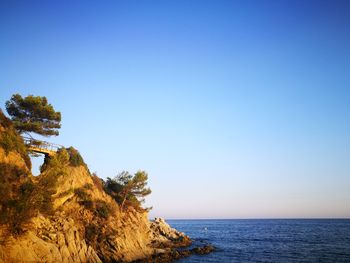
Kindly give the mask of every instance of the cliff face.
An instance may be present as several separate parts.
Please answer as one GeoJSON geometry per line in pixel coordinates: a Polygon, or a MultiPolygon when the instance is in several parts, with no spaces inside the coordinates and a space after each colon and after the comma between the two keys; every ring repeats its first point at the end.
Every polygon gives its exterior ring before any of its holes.
{"type": "Polygon", "coordinates": [[[39,176],[33,177],[30,171],[30,161],[26,152],[23,142],[11,125],[10,121],[0,112],[0,258],[0,262],[114,262],[119,261],[126,262],[145,259],[156,254],[166,253],[178,246],[189,245],[191,241],[187,236],[172,229],[162,219],[151,222],[147,219],[147,212],[142,210],[129,207],[121,211],[120,207],[109,195],[104,192],[100,178],[90,174],[85,164],[74,161],[74,153],[63,149],[50,159],[46,159],[39,176]]]}

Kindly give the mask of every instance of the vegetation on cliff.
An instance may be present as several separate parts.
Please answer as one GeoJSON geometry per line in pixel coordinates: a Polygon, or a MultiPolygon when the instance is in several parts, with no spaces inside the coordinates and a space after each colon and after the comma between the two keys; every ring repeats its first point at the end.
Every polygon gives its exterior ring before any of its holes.
{"type": "Polygon", "coordinates": [[[112,196],[117,203],[120,204],[122,211],[126,205],[131,205],[139,209],[141,208],[141,205],[144,201],[144,197],[151,193],[151,189],[147,187],[148,174],[144,171],[137,171],[133,177],[129,172],[124,171],[112,179],[108,178],[104,185],[105,185],[105,190],[108,194],[112,196]]]}
{"type": "Polygon", "coordinates": [[[25,145],[14,125],[0,110],[0,263],[17,261],[24,262],[127,262],[147,258],[155,262],[153,255],[164,254],[170,260],[176,247],[189,245],[191,241],[187,236],[171,228],[163,221],[149,222],[147,218],[147,209],[142,208],[144,197],[150,194],[151,190],[147,186],[148,174],[144,171],[139,171],[132,175],[127,172],[122,172],[113,178],[109,178],[105,181],[95,174],[91,175],[79,151],[72,147],[66,148],[62,147],[54,155],[46,155],[45,160],[41,168],[41,174],[36,177],[32,176],[30,159],[28,155],[29,148],[25,145]]]}
{"type": "Polygon", "coordinates": [[[31,163],[25,146],[22,139],[15,130],[11,121],[0,111],[0,224],[4,224],[8,226],[8,230],[12,233],[19,234],[23,232],[23,225],[39,212],[44,213],[50,210],[49,192],[48,181],[46,185],[42,182],[36,183],[30,173],[31,163]]]}
{"type": "Polygon", "coordinates": [[[31,168],[31,164],[26,147],[23,143],[23,139],[17,133],[11,120],[8,119],[3,113],[1,109],[0,110],[0,146],[5,152],[7,154],[12,151],[20,154],[21,158],[23,158],[26,164],[29,169],[31,168]]]}
{"type": "Polygon", "coordinates": [[[14,128],[10,120],[5,117],[1,111],[0,114],[1,126],[0,131],[0,147],[3,151],[3,155],[0,159],[0,224],[7,225],[10,232],[17,235],[23,233],[26,228],[27,223],[34,217],[40,214],[51,216],[55,213],[54,204],[60,180],[67,180],[59,178],[65,177],[69,178],[74,168],[83,167],[92,181],[79,187],[74,187],[59,193],[60,197],[68,196],[72,194],[77,203],[84,209],[90,212],[95,219],[95,224],[89,224],[86,229],[87,241],[95,239],[95,226],[101,224],[116,212],[118,205],[123,204],[124,208],[131,206],[140,210],[141,204],[136,197],[143,193],[149,193],[150,189],[140,189],[147,184],[147,174],[144,172],[138,172],[134,177],[130,176],[129,180],[125,181],[125,185],[121,184],[119,190],[115,188],[113,190],[114,197],[124,197],[123,201],[116,198],[110,199],[115,201],[114,206],[102,199],[97,199],[93,197],[93,188],[109,195],[113,192],[107,191],[109,185],[95,175],[90,175],[83,159],[78,151],[72,147],[59,149],[55,155],[45,159],[44,163],[41,167],[41,175],[37,177],[31,176],[30,169],[30,160],[28,156],[27,149],[22,139],[14,128]],[[4,162],[4,158],[11,154],[18,154],[15,158],[24,160],[25,166],[19,166],[4,162]],[[127,198],[128,202],[124,202],[127,198]]]}
{"type": "Polygon", "coordinates": [[[61,112],[56,112],[51,104],[49,104],[46,97],[35,96],[31,95],[23,98],[20,94],[14,94],[9,101],[6,102],[6,109],[8,113],[11,117],[14,126],[20,134],[24,132],[26,133],[33,132],[45,136],[49,136],[53,135],[57,136],[59,134],[58,129],[62,126],[60,125],[61,117],[61,112]]]}

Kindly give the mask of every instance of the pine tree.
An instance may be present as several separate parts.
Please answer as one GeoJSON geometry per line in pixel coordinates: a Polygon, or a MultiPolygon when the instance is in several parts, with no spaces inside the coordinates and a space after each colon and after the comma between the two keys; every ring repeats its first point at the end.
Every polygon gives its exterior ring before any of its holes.
{"type": "Polygon", "coordinates": [[[139,171],[133,176],[127,172],[124,171],[118,175],[113,179],[107,177],[106,187],[107,191],[121,206],[121,210],[123,210],[126,201],[129,201],[135,205],[139,207],[142,202],[144,201],[144,197],[151,193],[151,189],[147,187],[148,174],[144,171],[139,171]]]}
{"type": "Polygon", "coordinates": [[[18,94],[14,94],[9,101],[6,102],[6,109],[8,113],[11,117],[14,126],[19,133],[28,133],[33,132],[45,136],[56,136],[59,134],[58,130],[61,126],[61,113],[55,111],[52,105],[48,103],[47,98],[43,97],[30,95],[24,98],[18,94]]]}

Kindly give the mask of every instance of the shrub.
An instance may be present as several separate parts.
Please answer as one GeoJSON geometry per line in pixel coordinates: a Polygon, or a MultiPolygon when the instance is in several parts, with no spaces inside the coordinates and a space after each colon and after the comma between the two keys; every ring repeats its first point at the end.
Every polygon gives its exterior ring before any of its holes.
{"type": "Polygon", "coordinates": [[[57,154],[50,158],[45,158],[44,164],[40,168],[42,174],[39,178],[37,196],[38,207],[41,212],[45,214],[49,214],[49,215],[53,213],[52,195],[56,193],[56,187],[58,180],[58,178],[66,174],[66,170],[64,164],[59,160],[62,156],[61,154],[57,154]]]}
{"type": "Polygon", "coordinates": [[[24,231],[22,228],[23,224],[27,222],[31,217],[30,212],[30,210],[26,209],[26,207],[25,202],[21,199],[12,199],[7,202],[7,225],[8,223],[10,233],[17,235],[24,233],[24,231]]]}
{"type": "Polygon", "coordinates": [[[108,218],[111,213],[111,209],[106,202],[105,202],[101,200],[97,201],[95,205],[96,207],[96,212],[97,216],[101,217],[102,218],[108,218]]]}
{"type": "Polygon", "coordinates": [[[85,207],[87,209],[91,211],[93,211],[94,207],[94,202],[91,200],[86,200],[78,202],[85,207]]]}
{"type": "Polygon", "coordinates": [[[70,157],[70,155],[66,149],[67,148],[61,147],[63,148],[59,148],[56,154],[58,161],[59,161],[63,164],[64,164],[69,161],[70,157]]]}
{"type": "Polygon", "coordinates": [[[22,138],[13,130],[6,130],[8,131],[1,132],[0,135],[0,147],[3,148],[6,154],[9,154],[10,151],[18,152],[24,160],[28,168],[31,169],[31,164],[30,159],[27,153],[27,149],[23,142],[22,138]]]}
{"type": "Polygon", "coordinates": [[[6,154],[7,154],[11,151],[17,151],[19,147],[19,142],[15,134],[12,134],[7,132],[3,132],[1,135],[0,146],[4,149],[6,154]]]}
{"type": "Polygon", "coordinates": [[[43,177],[49,177],[47,178],[51,181],[57,181],[57,178],[66,174],[66,161],[68,161],[69,160],[65,157],[66,153],[66,152],[61,150],[55,155],[51,157],[47,158],[44,159],[44,163],[42,164],[40,168],[40,172],[46,175],[43,177]]]}
{"type": "Polygon", "coordinates": [[[17,166],[4,163],[0,163],[0,224],[8,224],[13,231],[11,229],[11,232],[17,233],[18,228],[22,222],[22,215],[23,209],[18,209],[20,200],[27,200],[21,197],[28,194],[26,186],[20,185],[20,181],[25,180],[25,173],[22,169],[17,166]]]}
{"type": "Polygon", "coordinates": [[[76,167],[82,165],[86,166],[82,157],[79,152],[79,151],[72,147],[68,147],[70,148],[67,148],[67,152],[68,152],[70,157],[69,160],[71,166],[76,167]]]}
{"type": "Polygon", "coordinates": [[[28,168],[31,169],[31,164],[30,159],[28,155],[26,146],[24,145],[23,140],[18,134],[16,130],[14,129],[12,121],[6,117],[0,109],[0,125],[5,129],[2,131],[0,131],[0,145],[4,150],[7,155],[10,151],[15,151],[19,153],[24,160],[28,168]]]}
{"type": "Polygon", "coordinates": [[[38,210],[43,214],[48,215],[52,215],[54,211],[53,207],[52,194],[54,194],[51,190],[51,192],[40,191],[37,196],[38,200],[38,210]]]}
{"type": "Polygon", "coordinates": [[[90,200],[91,198],[91,196],[83,189],[85,188],[78,188],[74,190],[74,192],[77,196],[79,200],[80,199],[82,201],[90,200]]]}
{"type": "Polygon", "coordinates": [[[22,195],[29,195],[34,192],[35,186],[32,181],[28,181],[24,183],[20,186],[20,191],[22,195]]]}
{"type": "Polygon", "coordinates": [[[93,224],[90,224],[85,227],[85,237],[87,241],[91,244],[97,237],[100,231],[98,226],[97,228],[97,226],[93,224]]]}
{"type": "Polygon", "coordinates": [[[79,204],[83,205],[85,208],[90,210],[93,211],[94,207],[94,203],[90,194],[86,192],[87,187],[92,186],[89,184],[87,184],[83,186],[85,187],[78,188],[74,190],[74,192],[76,195],[78,199],[79,204]]]}
{"type": "Polygon", "coordinates": [[[11,195],[1,202],[1,223],[8,225],[10,233],[18,235],[23,233],[23,225],[29,221],[36,213],[37,209],[37,203],[33,201],[35,186],[30,180],[20,185],[17,191],[15,191],[15,195],[11,195]]]}
{"type": "Polygon", "coordinates": [[[93,187],[93,185],[88,183],[87,183],[82,187],[87,190],[91,190],[93,187]]]}
{"type": "Polygon", "coordinates": [[[15,165],[13,165],[6,163],[0,163],[0,181],[7,180],[16,180],[20,177],[23,176],[27,176],[26,171],[22,168],[15,165]]]}

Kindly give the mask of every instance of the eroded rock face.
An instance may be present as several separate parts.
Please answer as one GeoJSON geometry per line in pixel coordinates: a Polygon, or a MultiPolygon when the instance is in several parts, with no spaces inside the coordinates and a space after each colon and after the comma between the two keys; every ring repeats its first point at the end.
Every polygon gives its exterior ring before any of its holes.
{"type": "Polygon", "coordinates": [[[0,262],[83,262],[89,262],[93,263],[106,262],[129,262],[133,261],[146,262],[156,258],[170,261],[184,255],[175,252],[174,248],[188,245],[192,242],[186,235],[172,228],[162,218],[158,218],[150,223],[145,215],[139,218],[137,214],[128,214],[120,226],[115,229],[114,235],[100,241],[97,251],[90,245],[86,241],[82,232],[77,226],[77,222],[70,218],[63,212],[61,212],[50,218],[39,216],[33,219],[31,227],[25,234],[18,237],[6,237],[2,234],[2,240],[5,241],[0,247],[0,262]]]}
{"type": "Polygon", "coordinates": [[[87,245],[84,239],[82,239],[78,230],[77,229],[73,220],[65,218],[61,216],[55,216],[51,221],[42,216],[40,216],[33,219],[31,229],[24,234],[18,237],[6,237],[4,244],[0,246],[0,262],[79,262],[100,263],[102,262],[93,248],[87,245]]]}

